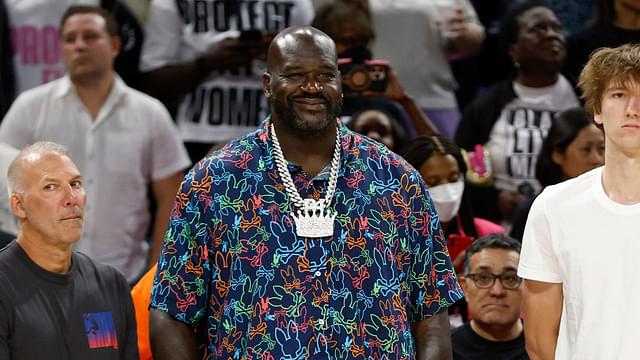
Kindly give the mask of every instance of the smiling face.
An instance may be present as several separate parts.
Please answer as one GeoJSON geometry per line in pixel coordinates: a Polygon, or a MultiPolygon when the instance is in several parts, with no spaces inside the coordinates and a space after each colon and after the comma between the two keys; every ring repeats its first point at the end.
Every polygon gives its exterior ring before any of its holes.
{"type": "Polygon", "coordinates": [[[517,39],[510,49],[510,54],[512,58],[519,62],[521,67],[526,68],[544,67],[555,71],[559,71],[564,61],[566,54],[565,41],[565,37],[562,31],[562,25],[553,12],[549,8],[543,7],[534,7],[521,14],[518,19],[519,29],[517,39]]]}
{"type": "MultiPolygon", "coordinates": [[[[496,279],[494,283],[490,288],[484,289],[478,288],[470,278],[463,278],[461,284],[474,322],[487,329],[501,327],[508,329],[518,322],[521,308],[522,296],[522,287],[515,289],[505,289],[500,280],[496,279]]],[[[498,248],[485,248],[472,255],[469,263],[470,273],[477,274],[485,272],[497,275],[509,273],[515,275],[518,266],[519,254],[515,250],[498,248]]]]}
{"type": "Polygon", "coordinates": [[[93,13],[80,13],[71,16],[66,20],[61,31],[61,36],[64,62],[70,77],[74,81],[85,81],[111,73],[114,60],[118,53],[119,47],[119,42],[118,38],[110,36],[106,28],[106,20],[100,15],[93,13]]]}
{"type": "Polygon", "coordinates": [[[13,193],[11,197],[12,210],[20,222],[21,232],[24,236],[35,242],[52,245],[70,245],[78,241],[82,234],[84,210],[86,198],[81,175],[72,161],[66,156],[57,153],[49,152],[47,153],[30,153],[22,162],[21,190],[13,193]]]}
{"type": "Polygon", "coordinates": [[[263,77],[263,87],[271,105],[272,118],[293,132],[304,135],[313,135],[321,133],[334,124],[341,110],[342,101],[341,86],[334,44],[330,38],[323,34],[303,29],[277,37],[270,47],[268,58],[268,71],[263,77]]]}
{"type": "Polygon", "coordinates": [[[640,156],[640,84],[633,81],[629,81],[625,83],[609,83],[602,96],[601,108],[599,113],[594,114],[594,120],[604,128],[606,147],[617,153],[620,152],[629,155],[640,156]]]}

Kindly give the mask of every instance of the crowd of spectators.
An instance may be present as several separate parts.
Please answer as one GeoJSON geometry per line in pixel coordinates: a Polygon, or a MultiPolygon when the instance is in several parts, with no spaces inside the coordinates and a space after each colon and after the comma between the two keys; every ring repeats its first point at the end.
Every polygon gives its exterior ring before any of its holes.
{"type": "MultiPolygon", "coordinates": [[[[342,84],[338,110],[339,124],[376,142],[363,141],[354,155],[373,154],[359,165],[363,173],[393,163],[397,152],[417,173],[411,180],[425,185],[438,217],[438,229],[447,242],[451,265],[458,275],[463,293],[452,283],[448,308],[453,359],[526,359],[522,305],[522,280],[516,273],[529,212],[544,189],[605,165],[605,131],[593,111],[602,109],[585,103],[580,74],[596,49],[640,42],[640,3],[628,0],[553,1],[537,0],[255,0],[55,0],[0,0],[0,174],[4,174],[19,153],[36,142],[52,141],[68,149],[52,151],[83,174],[87,199],[82,201],[84,229],[72,246],[94,261],[116,267],[132,288],[143,278],[133,292],[141,359],[152,359],[148,325],[151,290],[157,300],[181,279],[164,279],[165,285],[153,275],[167,270],[168,251],[196,246],[171,243],[183,214],[194,214],[188,197],[200,190],[228,189],[211,199],[201,194],[199,200],[237,209],[243,203],[226,194],[247,194],[278,158],[249,167],[255,155],[250,145],[233,166],[244,171],[233,182],[221,175],[210,181],[194,179],[195,174],[223,169],[230,143],[255,130],[259,139],[274,131],[274,122],[280,136],[278,100],[272,93],[274,63],[272,40],[287,28],[311,25],[333,40],[342,84]],[[487,302],[498,303],[494,312],[486,310],[487,302]]],[[[17,253],[16,240],[27,218],[16,218],[5,174],[0,177],[0,247],[17,253]]],[[[305,175],[306,167],[292,182],[309,188],[320,178],[330,176],[323,165],[305,175]]],[[[387,198],[373,188],[357,195],[384,208],[387,198]]],[[[217,289],[222,295],[243,286],[245,279],[235,279],[217,289]]],[[[321,85],[308,91],[319,101],[332,102],[321,85]]],[[[254,271],[267,271],[258,260],[268,250],[255,247],[254,271]]],[[[0,356],[8,346],[6,329],[0,328],[0,356]]],[[[253,226],[238,218],[225,232],[253,226]]],[[[208,230],[195,229],[181,241],[191,241],[208,230]]],[[[216,266],[242,266],[227,259],[214,259],[216,266]]],[[[167,306],[192,306],[195,296],[167,306]]],[[[317,348],[336,346],[328,340],[315,339],[317,348]]],[[[249,245],[239,242],[232,251],[243,252],[249,245]]],[[[292,96],[282,100],[289,107],[297,100],[292,96]]],[[[353,138],[337,131],[345,143],[353,138]]],[[[188,267],[202,271],[201,265],[188,263],[188,267]]],[[[386,261],[371,254],[370,262],[386,261]]],[[[223,349],[205,349],[221,355],[223,349]]],[[[252,202],[268,201],[258,196],[252,202]]]]}

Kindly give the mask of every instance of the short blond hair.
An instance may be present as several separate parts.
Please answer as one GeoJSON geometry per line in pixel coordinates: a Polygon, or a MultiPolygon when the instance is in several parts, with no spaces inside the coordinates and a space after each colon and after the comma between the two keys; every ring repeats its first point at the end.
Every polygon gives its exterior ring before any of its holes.
{"type": "Polygon", "coordinates": [[[640,85],[640,45],[626,44],[615,48],[601,48],[593,52],[589,60],[584,67],[579,77],[578,85],[582,92],[582,97],[585,103],[585,108],[593,115],[601,113],[601,104],[604,93],[612,83],[624,87],[629,87],[630,82],[640,85]]]}

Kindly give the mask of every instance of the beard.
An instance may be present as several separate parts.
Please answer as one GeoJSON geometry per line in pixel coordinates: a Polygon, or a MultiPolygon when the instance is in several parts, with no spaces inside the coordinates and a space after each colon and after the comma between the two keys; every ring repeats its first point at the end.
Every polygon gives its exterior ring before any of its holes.
{"type": "Polygon", "coordinates": [[[273,95],[269,100],[269,102],[273,116],[282,122],[288,128],[292,131],[301,135],[307,136],[320,134],[330,126],[334,122],[341,112],[342,106],[342,96],[336,102],[327,97],[319,94],[306,96],[312,98],[316,98],[324,100],[325,107],[324,116],[320,114],[299,113],[295,108],[295,98],[300,96],[296,96],[290,95],[285,98],[277,98],[273,95]]]}

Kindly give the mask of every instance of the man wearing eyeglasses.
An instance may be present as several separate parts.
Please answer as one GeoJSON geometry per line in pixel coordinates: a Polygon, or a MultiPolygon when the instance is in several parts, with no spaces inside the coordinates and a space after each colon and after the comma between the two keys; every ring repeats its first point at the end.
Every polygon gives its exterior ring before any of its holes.
{"type": "Polygon", "coordinates": [[[452,331],[453,360],[487,359],[498,360],[529,359],[525,350],[523,326],[520,316],[522,297],[521,278],[516,275],[520,251],[520,243],[511,237],[501,234],[492,234],[476,239],[466,251],[464,267],[464,275],[459,279],[473,320],[452,331]]]}

